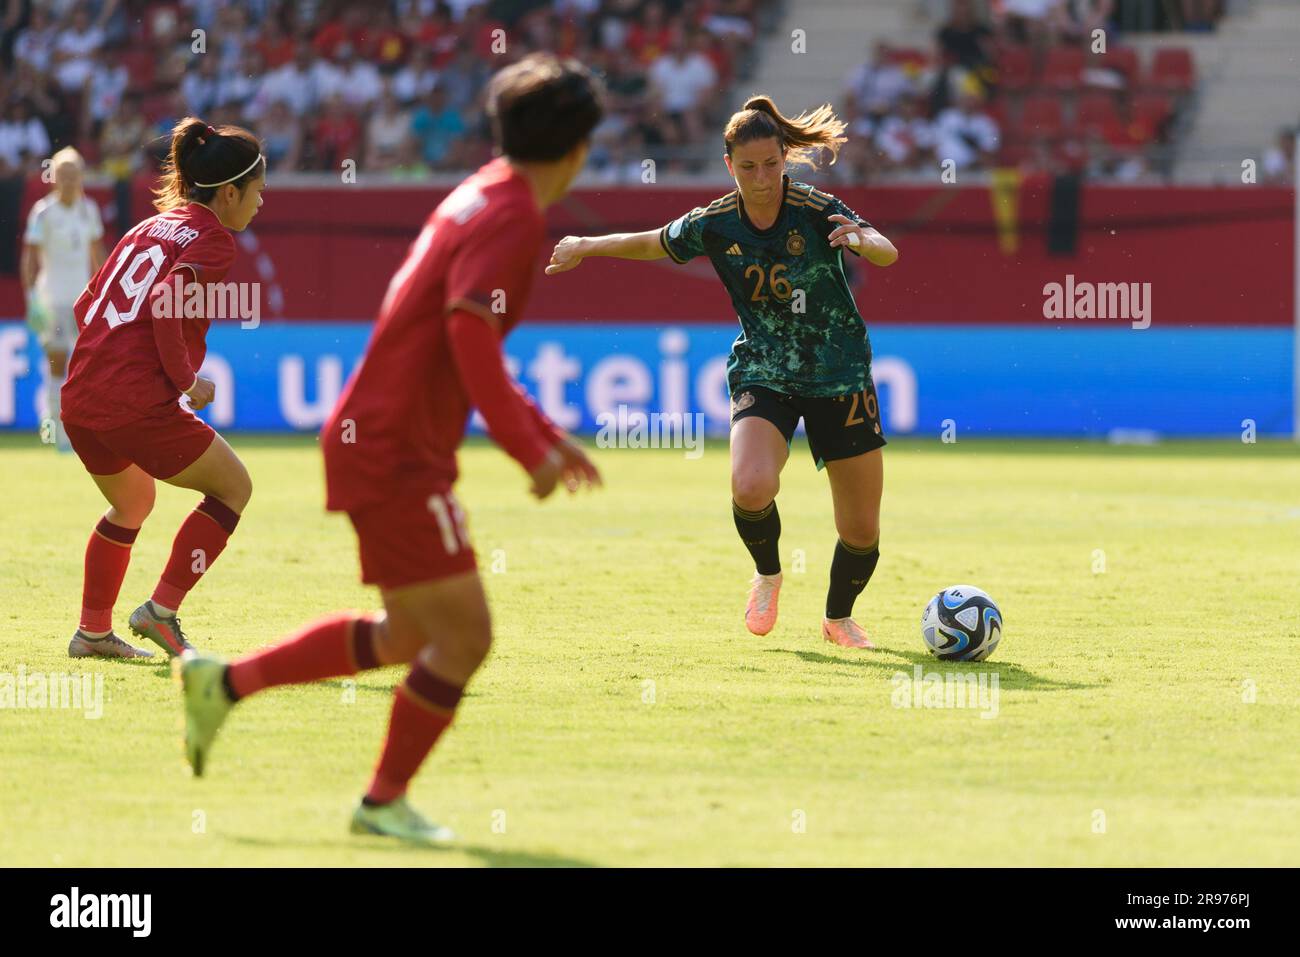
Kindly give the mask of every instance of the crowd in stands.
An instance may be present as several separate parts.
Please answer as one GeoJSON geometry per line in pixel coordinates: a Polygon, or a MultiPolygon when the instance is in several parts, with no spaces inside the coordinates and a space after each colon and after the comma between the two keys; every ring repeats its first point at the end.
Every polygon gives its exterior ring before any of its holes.
{"type": "MultiPolygon", "coordinates": [[[[850,138],[835,172],[845,181],[863,181],[884,176],[929,175],[946,165],[955,172],[1005,167],[1061,173],[1076,171],[1101,180],[1144,181],[1168,172],[1171,156],[1167,147],[1179,113],[1195,88],[1195,66],[1186,48],[1158,49],[1144,66],[1136,51],[1124,45],[1120,28],[1125,0],[950,0],[948,17],[936,31],[933,51],[877,44],[871,60],[849,74],[842,99],[850,138]],[[1093,51],[1098,29],[1104,33],[1105,53],[1093,51]]],[[[1183,17],[1169,27],[1212,30],[1222,12],[1219,0],[1183,0],[1173,9],[1183,17]]]]}
{"type": "Polygon", "coordinates": [[[770,0],[240,0],[0,0],[5,5],[0,37],[0,177],[32,173],[52,150],[71,143],[97,168],[120,180],[159,155],[173,122],[187,114],[250,127],[265,141],[270,171],[338,171],[346,159],[359,170],[411,177],[476,166],[490,156],[490,134],[483,109],[486,81],[495,70],[539,48],[574,56],[605,76],[612,108],[594,136],[591,164],[596,175],[613,182],[640,175],[643,156],[663,155],[670,168],[690,165],[683,144],[699,140],[734,100],[717,95],[751,70],[761,14],[770,13],[770,0]]]}

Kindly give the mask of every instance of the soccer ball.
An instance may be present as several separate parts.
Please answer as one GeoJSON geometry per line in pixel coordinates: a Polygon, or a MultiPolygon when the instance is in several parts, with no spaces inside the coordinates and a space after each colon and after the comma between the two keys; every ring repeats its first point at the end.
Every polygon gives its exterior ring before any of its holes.
{"type": "Polygon", "coordinates": [[[921,627],[923,639],[928,650],[940,660],[951,661],[980,661],[988,657],[995,649],[1000,639],[1002,630],[1002,615],[994,601],[981,589],[966,584],[945,588],[929,602],[924,611],[921,627]]]}

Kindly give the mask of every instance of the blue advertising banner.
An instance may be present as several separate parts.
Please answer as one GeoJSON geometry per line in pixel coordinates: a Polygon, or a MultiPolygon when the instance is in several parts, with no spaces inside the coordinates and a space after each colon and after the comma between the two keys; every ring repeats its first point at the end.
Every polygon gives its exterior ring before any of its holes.
{"type": "MultiPolygon", "coordinates": [[[[878,327],[872,328],[873,364],[886,434],[938,434],[947,428],[961,435],[1105,436],[1117,430],[1138,430],[1170,435],[1240,435],[1249,419],[1260,434],[1290,434],[1293,429],[1292,387],[1294,336],[1290,329],[1244,328],[1149,329],[1066,327],[878,327]]],[[[567,430],[596,433],[603,413],[700,413],[708,432],[724,434],[729,420],[724,363],[737,327],[717,325],[665,328],[648,326],[522,325],[507,342],[509,366],[544,409],[567,430]]],[[[364,349],[371,327],[365,323],[291,323],[242,328],[234,323],[212,328],[204,374],[217,382],[217,401],[201,414],[221,430],[312,431],[323,422],[364,349]]],[[[33,336],[20,321],[0,322],[0,430],[37,429],[44,410],[45,363],[33,336]]]]}

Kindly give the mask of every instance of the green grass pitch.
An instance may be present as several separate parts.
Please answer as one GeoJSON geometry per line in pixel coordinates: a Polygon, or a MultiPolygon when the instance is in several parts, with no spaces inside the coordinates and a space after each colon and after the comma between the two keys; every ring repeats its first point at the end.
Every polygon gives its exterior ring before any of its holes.
{"type": "MultiPolygon", "coordinates": [[[[534,503],[516,466],[494,447],[475,443],[463,452],[460,491],[493,607],[497,643],[446,738],[413,784],[412,803],[462,835],[455,850],[423,851],[347,834],[348,815],[377,757],[398,669],[264,694],[238,707],[225,727],[206,779],[191,780],[180,751],[178,695],[165,664],[70,661],[64,653],[78,613],[84,539],[104,507],[77,460],[13,435],[0,442],[4,481],[0,677],[34,672],[103,675],[103,717],[73,709],[0,708],[0,865],[1290,865],[1299,859],[1300,615],[1295,597],[1300,555],[1300,458],[1288,443],[1173,443],[1144,449],[1061,442],[895,441],[887,450],[881,565],[857,612],[881,650],[859,653],[824,644],[818,628],[834,534],[827,486],[798,439],[780,492],[786,577],[777,629],[764,639],[746,633],[741,618],[751,567],[731,525],[726,446],[713,444],[695,461],[673,450],[598,451],[608,487],[595,494],[534,503]],[[991,662],[940,666],[924,652],[917,627],[924,603],[943,585],[983,586],[1001,605],[1007,630],[991,662]],[[928,672],[997,674],[997,708],[896,708],[898,679],[919,664],[928,672]]],[[[188,600],[181,617],[199,647],[231,656],[260,646],[331,609],[374,607],[377,595],[358,584],[353,536],[345,518],[323,513],[321,467],[314,442],[233,436],[254,477],[254,499],[228,549],[188,600]]],[[[137,544],[116,617],[117,630],[152,587],[193,494],[164,487],[137,544]]]]}

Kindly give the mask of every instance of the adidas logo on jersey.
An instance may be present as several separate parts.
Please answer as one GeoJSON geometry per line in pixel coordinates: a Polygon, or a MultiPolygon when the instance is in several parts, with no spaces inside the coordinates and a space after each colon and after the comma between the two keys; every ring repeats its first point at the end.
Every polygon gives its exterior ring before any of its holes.
{"type": "Polygon", "coordinates": [[[738,243],[735,243],[725,251],[728,256],[738,256],[743,255],[738,243]]]}

